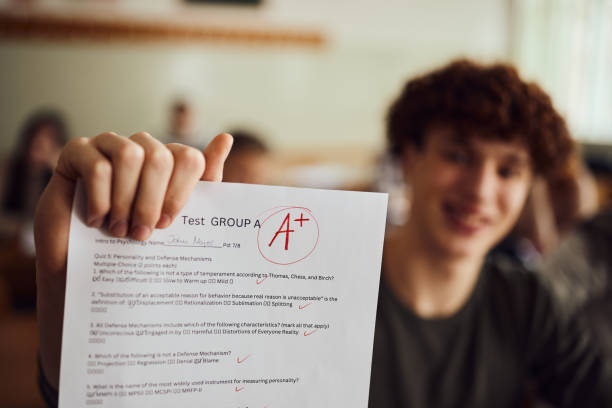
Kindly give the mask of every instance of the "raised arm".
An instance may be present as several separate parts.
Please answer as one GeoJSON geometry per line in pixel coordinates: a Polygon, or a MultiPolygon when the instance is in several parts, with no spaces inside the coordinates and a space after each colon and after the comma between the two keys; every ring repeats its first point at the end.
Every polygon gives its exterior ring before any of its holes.
{"type": "Polygon", "coordinates": [[[87,194],[87,223],[94,228],[106,227],[113,236],[145,240],[150,236],[154,228],[166,228],[184,206],[198,180],[221,181],[224,162],[232,145],[232,137],[228,134],[220,134],[201,152],[193,148],[178,144],[164,145],[146,133],[137,133],[127,138],[110,132],[101,134],[93,138],[81,138],[70,141],[63,150],[54,173],[39,202],[35,218],[36,264],[37,274],[37,307],[40,341],[40,356],[43,373],[51,386],[57,389],[59,385],[59,376],[68,239],[73,198],[77,180],[82,178],[87,194]]]}

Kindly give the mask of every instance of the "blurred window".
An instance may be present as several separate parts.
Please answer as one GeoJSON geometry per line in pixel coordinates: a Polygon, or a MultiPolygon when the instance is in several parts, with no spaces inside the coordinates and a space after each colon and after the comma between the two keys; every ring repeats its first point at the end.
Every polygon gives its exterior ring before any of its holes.
{"type": "Polygon", "coordinates": [[[582,141],[612,143],[612,0],[513,0],[513,34],[511,38],[511,50],[513,59],[524,75],[539,82],[551,95],[559,110],[563,112],[575,137],[582,141]]]}

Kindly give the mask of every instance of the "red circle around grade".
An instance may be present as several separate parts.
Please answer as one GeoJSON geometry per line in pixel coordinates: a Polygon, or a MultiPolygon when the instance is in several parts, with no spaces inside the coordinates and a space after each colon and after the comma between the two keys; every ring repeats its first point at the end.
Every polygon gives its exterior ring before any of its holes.
{"type": "MultiPolygon", "coordinates": [[[[312,213],[309,209],[305,207],[295,206],[288,206],[284,207],[281,207],[281,209],[274,212],[264,219],[261,225],[262,226],[272,217],[277,214],[284,211],[295,209],[299,209],[307,211],[314,221],[315,222],[317,234],[315,243],[313,247],[306,255],[301,258],[294,261],[285,263],[277,262],[265,256],[262,251],[260,245],[260,236],[261,226],[259,229],[257,235],[257,244],[258,250],[262,257],[268,261],[275,264],[280,265],[288,265],[296,263],[310,256],[316,247],[318,243],[319,237],[319,229],[318,222],[312,213]]],[[[280,207],[274,207],[271,209],[278,208],[280,207]]]]}

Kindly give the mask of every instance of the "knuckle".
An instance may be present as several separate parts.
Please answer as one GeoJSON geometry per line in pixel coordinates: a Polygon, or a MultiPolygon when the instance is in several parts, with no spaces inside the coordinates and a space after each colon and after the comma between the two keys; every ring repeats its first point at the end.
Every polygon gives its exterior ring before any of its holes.
{"type": "Polygon", "coordinates": [[[169,150],[164,147],[159,147],[161,148],[156,148],[149,152],[148,156],[146,159],[149,164],[155,168],[159,170],[167,170],[171,168],[173,164],[173,156],[169,150]]]}
{"type": "Polygon", "coordinates": [[[89,144],[89,139],[84,137],[80,137],[69,140],[66,145],[66,150],[71,149],[69,150],[76,149],[74,148],[79,149],[88,144],[89,144]]]}
{"type": "Polygon", "coordinates": [[[124,144],[120,147],[116,153],[116,160],[122,163],[127,164],[139,164],[143,162],[145,154],[144,149],[139,145],[135,143],[129,142],[124,144]]]}
{"type": "Polygon", "coordinates": [[[96,136],[96,138],[103,138],[116,137],[118,136],[117,133],[110,131],[106,131],[108,132],[104,132],[96,136]]]}
{"type": "Polygon", "coordinates": [[[139,132],[135,133],[131,136],[130,135],[130,139],[150,139],[153,137],[147,132],[139,132]]]}
{"type": "Polygon", "coordinates": [[[97,159],[92,162],[90,166],[89,173],[90,177],[95,180],[100,180],[109,179],[111,175],[112,171],[112,166],[107,160],[103,159],[97,159]]]}
{"type": "Polygon", "coordinates": [[[89,142],[88,138],[80,137],[78,138],[72,139],[67,142],[60,155],[60,163],[66,159],[71,156],[78,155],[84,150],[89,142]]]}
{"type": "Polygon", "coordinates": [[[204,156],[199,150],[189,147],[178,150],[176,154],[177,161],[179,161],[182,165],[191,170],[199,170],[203,169],[204,165],[204,156]]]}

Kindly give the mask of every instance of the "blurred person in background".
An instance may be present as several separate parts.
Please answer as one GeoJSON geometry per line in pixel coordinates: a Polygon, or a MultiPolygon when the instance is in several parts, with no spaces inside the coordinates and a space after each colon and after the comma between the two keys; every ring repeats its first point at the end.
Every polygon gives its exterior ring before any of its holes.
{"type": "Polygon", "coordinates": [[[170,142],[183,144],[200,148],[206,146],[209,140],[206,139],[200,132],[197,126],[197,122],[193,110],[193,106],[186,100],[180,99],[175,101],[172,105],[170,113],[169,127],[166,139],[170,142]]]}
{"type": "Polygon", "coordinates": [[[13,306],[26,308],[34,306],[35,296],[35,283],[33,222],[36,205],[43,191],[50,179],[62,148],[68,139],[67,125],[60,114],[51,110],[46,110],[35,113],[27,119],[19,135],[16,149],[9,160],[7,171],[4,174],[2,197],[2,238],[3,242],[1,259],[3,276],[12,294],[13,306]]]}
{"type": "Polygon", "coordinates": [[[241,130],[231,132],[234,140],[231,151],[224,165],[223,176],[223,180],[227,182],[255,184],[270,184],[271,170],[271,159],[269,149],[261,137],[252,132],[241,130]]]}
{"type": "MultiPolygon", "coordinates": [[[[485,262],[486,253],[511,229],[518,218],[535,174],[547,175],[564,164],[574,148],[564,122],[553,107],[548,96],[536,85],[523,82],[513,68],[506,65],[483,66],[467,61],[459,61],[409,82],[389,112],[388,133],[392,151],[401,157],[403,171],[412,188],[410,218],[386,241],[375,330],[369,405],[374,408],[427,407],[520,407],[527,380],[533,380],[544,398],[561,407],[612,407],[609,367],[586,330],[558,310],[549,290],[529,271],[518,269],[507,270],[485,262]]],[[[69,223],[72,199],[77,178],[84,178],[88,195],[88,225],[100,228],[107,222],[112,236],[147,240],[154,228],[166,228],[184,205],[198,179],[220,182],[224,163],[232,144],[230,135],[218,135],[203,152],[176,144],[163,145],[148,134],[138,133],[128,139],[109,132],[95,137],[70,143],[60,157],[58,168],[42,198],[36,216],[38,306],[40,334],[41,389],[50,405],[57,400],[69,223]],[[112,173],[124,175],[119,179],[90,177],[93,165],[104,166],[112,173]],[[140,165],[106,159],[118,151],[130,151],[140,165]],[[131,228],[114,228],[122,222],[131,228]],[[138,182],[148,188],[135,189],[138,182]]]]}

